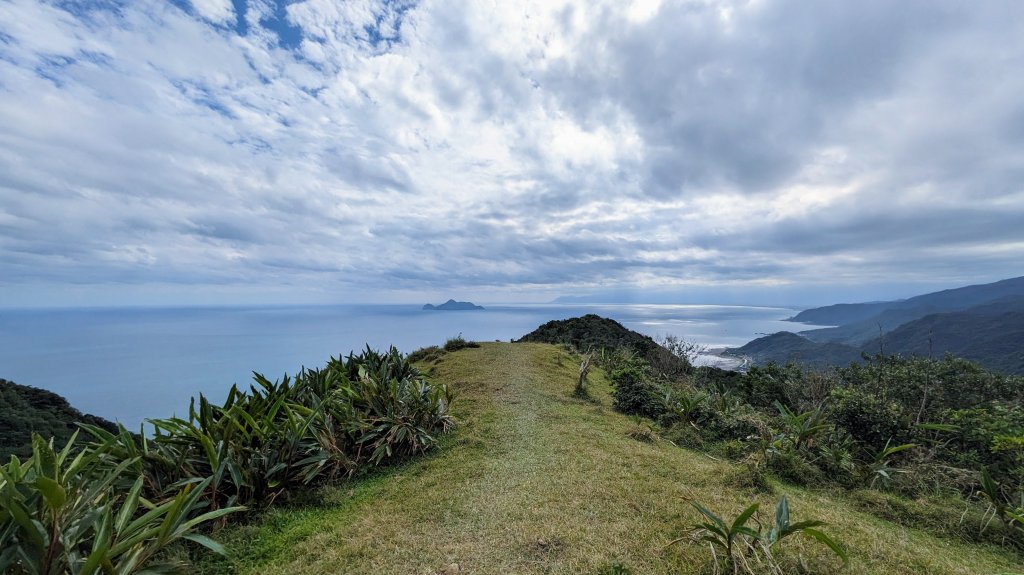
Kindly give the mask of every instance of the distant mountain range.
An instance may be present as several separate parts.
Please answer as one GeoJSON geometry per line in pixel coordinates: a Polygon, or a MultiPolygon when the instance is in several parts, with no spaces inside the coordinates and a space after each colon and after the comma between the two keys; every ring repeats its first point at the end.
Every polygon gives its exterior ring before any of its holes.
{"type": "Polygon", "coordinates": [[[427,310],[453,311],[476,310],[483,310],[483,306],[476,305],[470,302],[455,301],[454,299],[450,299],[446,302],[437,306],[430,304],[425,304],[422,309],[427,310]]]}
{"type": "Polygon", "coordinates": [[[948,353],[975,361],[991,369],[1013,374],[1024,374],[1024,276],[988,284],[946,290],[897,301],[834,305],[802,311],[789,321],[836,326],[799,332],[781,332],[757,339],[741,347],[730,350],[728,355],[745,356],[755,363],[794,361],[812,366],[839,365],[861,360],[863,354],[871,355],[881,351],[887,354],[938,356],[948,353]]]}

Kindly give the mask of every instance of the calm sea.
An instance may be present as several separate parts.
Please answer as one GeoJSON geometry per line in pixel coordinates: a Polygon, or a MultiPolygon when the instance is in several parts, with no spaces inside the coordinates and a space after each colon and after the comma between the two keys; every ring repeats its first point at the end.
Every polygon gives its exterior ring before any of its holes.
{"type": "Polygon", "coordinates": [[[797,311],[785,308],[701,305],[571,305],[490,305],[486,311],[424,311],[413,305],[373,305],[199,308],[144,308],[52,310],[0,310],[0,378],[51,390],[64,396],[78,409],[137,427],[145,418],[186,414],[189,398],[200,392],[221,400],[232,383],[248,384],[253,370],[274,380],[303,366],[318,367],[332,357],[365,347],[385,348],[393,344],[405,353],[461,334],[468,339],[485,341],[517,339],[546,321],[594,313],[618,320],[631,329],[654,336],[673,335],[711,347],[738,346],[764,333],[795,329],[794,324],[781,321],[797,311]]]}

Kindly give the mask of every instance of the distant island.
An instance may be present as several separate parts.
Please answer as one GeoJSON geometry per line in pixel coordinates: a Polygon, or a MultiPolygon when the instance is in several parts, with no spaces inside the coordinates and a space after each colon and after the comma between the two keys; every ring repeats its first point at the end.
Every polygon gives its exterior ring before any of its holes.
{"type": "Polygon", "coordinates": [[[483,306],[476,305],[471,302],[456,301],[450,298],[447,302],[436,306],[432,304],[425,304],[422,309],[427,310],[455,311],[474,310],[483,310],[483,306]]]}

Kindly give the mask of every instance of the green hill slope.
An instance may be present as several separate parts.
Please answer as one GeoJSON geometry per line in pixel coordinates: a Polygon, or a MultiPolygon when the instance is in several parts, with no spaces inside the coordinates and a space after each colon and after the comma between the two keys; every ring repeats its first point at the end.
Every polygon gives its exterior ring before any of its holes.
{"type": "Polygon", "coordinates": [[[768,510],[781,492],[789,495],[794,519],[823,519],[831,524],[824,529],[851,547],[851,564],[844,569],[824,548],[804,538],[788,541],[782,557],[794,566],[802,554],[811,573],[892,574],[993,574],[1022,570],[1011,551],[994,547],[961,543],[900,526],[860,511],[842,495],[778,485],[775,494],[758,494],[736,486],[742,468],[660,441],[641,443],[628,435],[638,424],[612,410],[608,382],[600,372],[591,373],[590,400],[571,396],[579,364],[560,348],[542,343],[489,344],[448,354],[434,368],[433,377],[454,387],[458,395],[454,410],[461,424],[435,455],[362,479],[318,490],[307,497],[305,503],[271,509],[248,525],[232,527],[218,535],[229,546],[230,558],[204,564],[205,573],[296,574],[485,574],[598,573],[618,561],[637,574],[694,574],[706,572],[708,550],[687,540],[689,526],[699,519],[689,502],[698,501],[731,517],[755,500],[768,510]]]}
{"type": "Polygon", "coordinates": [[[0,379],[0,460],[5,462],[13,455],[26,458],[31,452],[31,438],[33,431],[47,437],[54,437],[56,445],[63,446],[78,428],[76,423],[80,422],[99,426],[111,431],[116,431],[116,425],[102,418],[83,413],[71,406],[65,398],[49,391],[0,379]]]}
{"type": "MultiPolygon", "coordinates": [[[[930,314],[887,330],[880,341],[877,327],[861,323],[822,330],[803,331],[798,334],[779,332],[753,340],[741,347],[729,350],[727,354],[749,358],[754,364],[794,362],[813,367],[841,366],[861,359],[861,353],[872,355],[883,349],[885,353],[905,356],[940,357],[947,353],[977,362],[986,368],[1009,374],[1024,375],[1024,297],[1017,296],[956,312],[930,314]],[[847,340],[856,341],[856,345],[843,342],[847,340]]],[[[885,312],[886,316],[895,322],[898,318],[898,312],[885,312]]]]}
{"type": "MultiPolygon", "coordinates": [[[[1010,374],[1024,375],[1024,297],[978,307],[965,311],[930,315],[903,325],[885,335],[884,342],[887,353],[924,356],[948,353],[975,361],[988,368],[1010,374]]],[[[871,347],[878,349],[877,339],[871,347]]]]}

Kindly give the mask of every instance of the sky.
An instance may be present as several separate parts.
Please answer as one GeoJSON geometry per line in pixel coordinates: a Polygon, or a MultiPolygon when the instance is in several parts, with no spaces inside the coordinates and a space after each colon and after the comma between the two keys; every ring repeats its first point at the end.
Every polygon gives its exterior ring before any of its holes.
{"type": "Polygon", "coordinates": [[[483,301],[546,301],[559,296],[693,303],[824,303],[892,298],[1024,274],[1024,4],[1014,1],[628,1],[180,0],[0,0],[0,307],[141,304],[416,302],[453,298],[483,301]]]}

